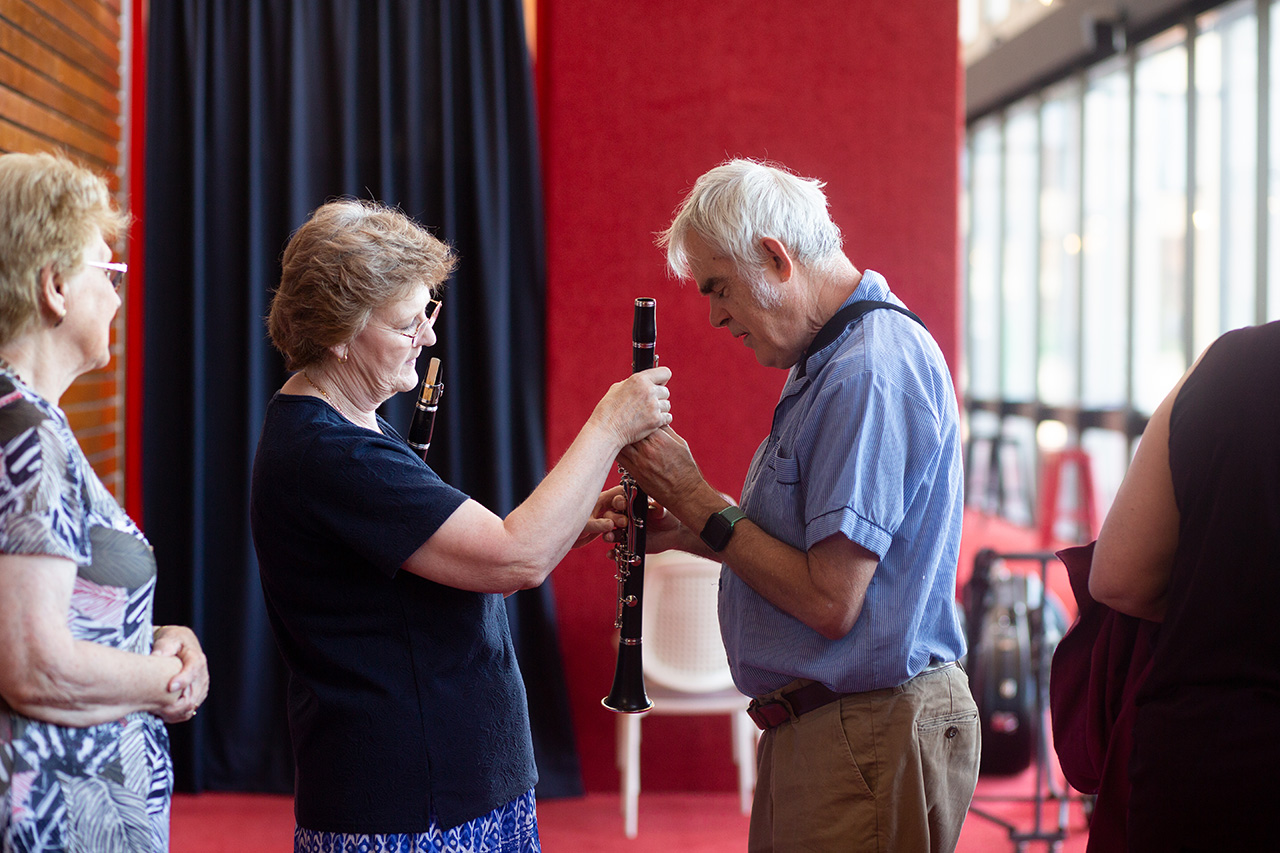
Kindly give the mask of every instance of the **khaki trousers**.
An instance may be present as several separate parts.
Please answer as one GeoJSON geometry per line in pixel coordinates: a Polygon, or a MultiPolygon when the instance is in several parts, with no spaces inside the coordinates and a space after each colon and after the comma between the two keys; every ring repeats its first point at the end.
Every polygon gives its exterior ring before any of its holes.
{"type": "MultiPolygon", "coordinates": [[[[750,853],[806,851],[877,851],[899,853],[954,851],[978,777],[980,739],[978,713],[963,669],[955,663],[926,671],[897,687],[849,695],[763,733],[758,749],[758,778],[750,822],[749,849],[750,853]]],[[[800,679],[770,696],[775,697],[809,682],[800,679]]]]}

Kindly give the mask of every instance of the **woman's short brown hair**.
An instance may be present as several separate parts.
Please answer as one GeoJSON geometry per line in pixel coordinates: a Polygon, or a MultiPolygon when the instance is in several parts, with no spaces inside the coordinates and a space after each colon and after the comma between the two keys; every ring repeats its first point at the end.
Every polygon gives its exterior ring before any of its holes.
{"type": "Polygon", "coordinates": [[[126,229],[129,216],[119,211],[104,178],[60,153],[9,153],[0,155],[0,344],[7,343],[35,326],[41,316],[40,275],[47,266],[65,278],[81,272],[85,251],[99,234],[112,245],[126,229]]]}
{"type": "Polygon", "coordinates": [[[452,249],[402,212],[377,202],[345,199],[324,204],[293,234],[284,252],[282,279],[273,298],[268,317],[268,330],[273,343],[285,357],[288,370],[300,370],[324,360],[328,348],[351,340],[365,328],[375,308],[408,296],[415,287],[426,284],[434,297],[457,264],[452,249]]]}

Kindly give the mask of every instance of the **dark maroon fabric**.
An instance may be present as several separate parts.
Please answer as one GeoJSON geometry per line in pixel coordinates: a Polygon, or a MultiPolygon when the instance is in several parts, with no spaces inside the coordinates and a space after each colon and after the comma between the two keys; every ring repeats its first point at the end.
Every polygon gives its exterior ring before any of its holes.
{"type": "Polygon", "coordinates": [[[1131,748],[1135,696],[1148,668],[1158,624],[1120,613],[1094,600],[1087,591],[1094,543],[1057,552],[1067,569],[1078,610],[1077,619],[1058,644],[1051,664],[1050,705],[1054,744],[1065,777],[1076,790],[1098,795],[1089,829],[1088,853],[1126,852],[1126,820],[1129,798],[1128,764],[1131,748]]]}

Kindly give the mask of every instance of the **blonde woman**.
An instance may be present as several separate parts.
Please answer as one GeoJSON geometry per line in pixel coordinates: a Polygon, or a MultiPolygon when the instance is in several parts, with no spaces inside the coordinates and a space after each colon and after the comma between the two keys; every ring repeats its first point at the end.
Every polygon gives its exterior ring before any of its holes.
{"type": "Polygon", "coordinates": [[[61,156],[14,154],[0,155],[0,849],[7,851],[167,851],[172,770],[165,722],[181,722],[194,716],[208,689],[207,663],[194,633],[181,626],[153,627],[151,614],[157,569],[150,545],[91,469],[58,402],[75,377],[109,363],[110,322],[121,304],[117,291],[125,265],[112,262],[111,244],[125,225],[102,178],[61,156]]]}

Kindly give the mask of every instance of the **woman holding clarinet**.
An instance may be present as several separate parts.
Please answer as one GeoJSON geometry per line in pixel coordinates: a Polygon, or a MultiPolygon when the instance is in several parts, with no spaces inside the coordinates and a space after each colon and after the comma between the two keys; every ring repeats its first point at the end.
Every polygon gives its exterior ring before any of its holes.
{"type": "Polygon", "coordinates": [[[377,203],[341,199],[318,208],[290,239],[268,318],[270,337],[293,373],[268,405],[252,476],[251,521],[269,618],[290,674],[288,710],[295,763],[295,851],[363,849],[540,850],[532,789],[536,780],[525,694],[515,661],[502,596],[541,583],[568,550],[613,527],[613,521],[596,517],[598,495],[620,449],[671,421],[666,367],[637,372],[609,389],[560,461],[523,503],[503,519],[442,481],[375,410],[385,399],[418,386],[415,364],[424,347],[434,344],[439,291],[456,262],[450,248],[403,214],[377,203]]]}

